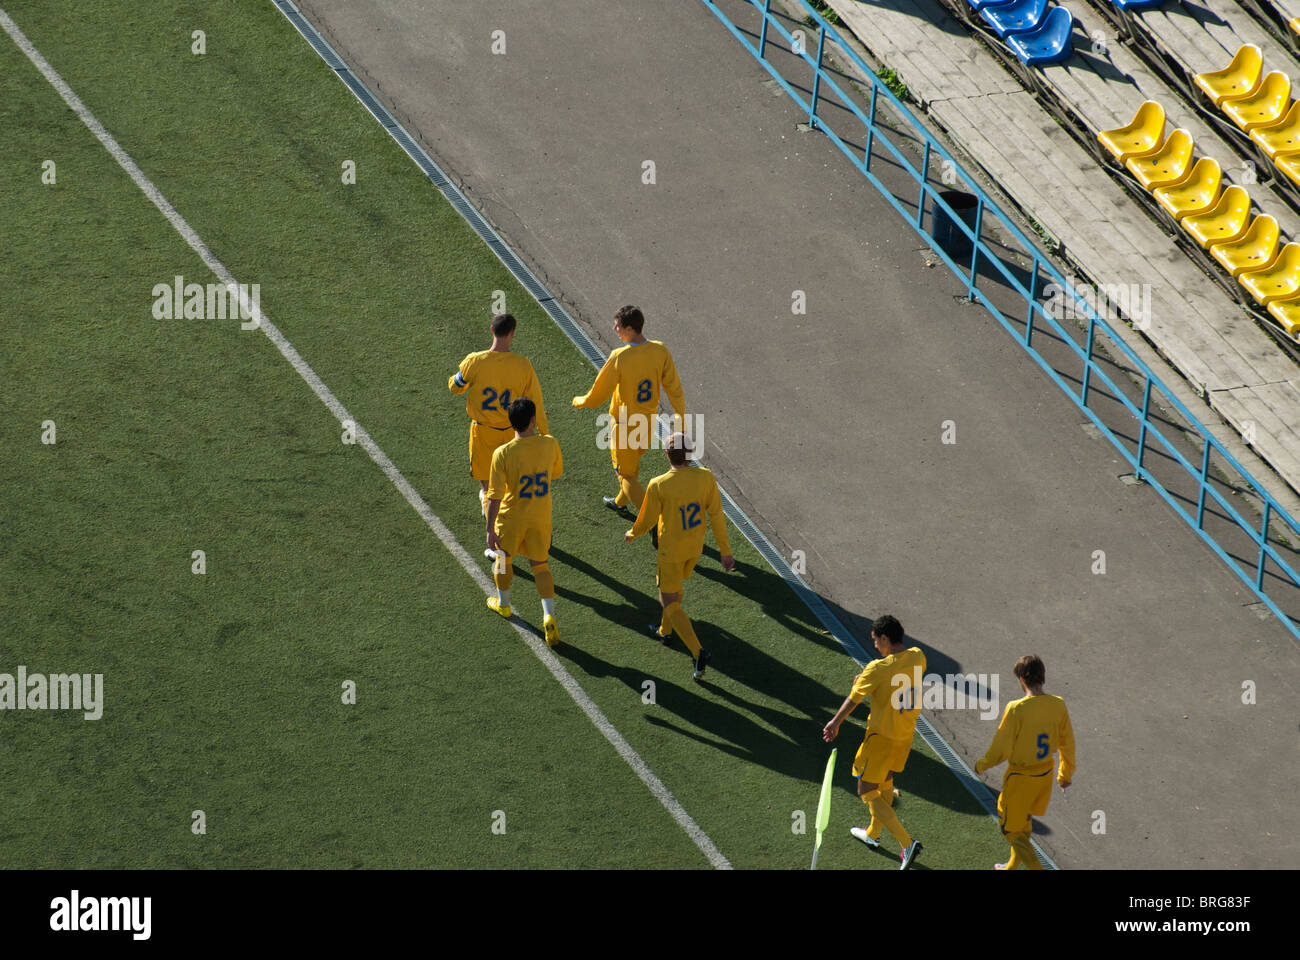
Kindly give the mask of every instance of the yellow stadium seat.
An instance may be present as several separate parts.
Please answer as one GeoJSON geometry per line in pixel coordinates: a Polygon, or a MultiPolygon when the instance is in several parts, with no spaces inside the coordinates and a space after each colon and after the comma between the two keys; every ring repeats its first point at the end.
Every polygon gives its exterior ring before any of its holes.
{"type": "Polygon", "coordinates": [[[1204,213],[1187,215],[1180,219],[1181,226],[1205,249],[1209,249],[1213,244],[1228,243],[1241,239],[1246,232],[1250,218],[1251,201],[1248,192],[1240,186],[1232,185],[1225,189],[1212,209],[1204,213]]]}
{"type": "Polygon", "coordinates": [[[1165,122],[1165,111],[1160,103],[1148,100],[1141,104],[1130,124],[1120,128],[1099,132],[1098,139],[1119,162],[1123,163],[1131,158],[1149,155],[1157,151],[1162,141],[1165,122]]]}
{"type": "Polygon", "coordinates": [[[1175,185],[1155,189],[1153,193],[1157,201],[1178,221],[1187,215],[1203,213],[1212,209],[1217,199],[1221,184],[1221,171],[1218,162],[1212,158],[1204,157],[1196,162],[1189,177],[1175,185]]]}
{"type": "Polygon", "coordinates": [[[1257,127],[1280,120],[1287,109],[1290,99],[1291,82],[1289,76],[1279,71],[1273,71],[1268,74],[1255,92],[1245,97],[1224,102],[1220,108],[1239,127],[1248,132],[1257,127]]]}
{"type": "Polygon", "coordinates": [[[1289,26],[1292,32],[1300,36],[1300,17],[1296,17],[1289,22],[1289,26]]]}
{"type": "Polygon", "coordinates": [[[1300,294],[1292,297],[1272,301],[1267,307],[1268,312],[1293,338],[1300,334],[1300,294]]]}
{"type": "Polygon", "coordinates": [[[1255,218],[1246,232],[1237,240],[1217,243],[1210,247],[1211,255],[1236,278],[1245,271],[1259,269],[1272,263],[1275,258],[1279,239],[1279,227],[1277,221],[1269,215],[1261,214],[1255,218]]]}
{"type": "Polygon", "coordinates": [[[1261,84],[1263,63],[1261,50],[1253,44],[1245,44],[1239,48],[1228,67],[1222,70],[1197,74],[1194,78],[1195,83],[1218,107],[1226,100],[1242,98],[1254,93],[1261,84]]]}
{"type": "Polygon", "coordinates": [[[1274,166],[1293,182],[1300,184],[1300,152],[1277,155],[1272,158],[1274,166]]]}
{"type": "Polygon", "coordinates": [[[1129,158],[1125,165],[1148,191],[1158,187],[1177,184],[1189,176],[1193,151],[1193,141],[1189,132],[1180,128],[1172,131],[1159,150],[1149,155],[1129,158]]]}
{"type": "Polygon", "coordinates": [[[1281,250],[1273,263],[1263,268],[1244,272],[1237,277],[1238,281],[1258,303],[1265,306],[1275,300],[1283,299],[1300,294],[1300,243],[1287,243],[1281,250]]]}
{"type": "Polygon", "coordinates": [[[1270,158],[1280,154],[1294,153],[1300,150],[1300,99],[1292,102],[1284,117],[1276,123],[1254,128],[1250,133],[1250,138],[1260,146],[1270,158]]]}

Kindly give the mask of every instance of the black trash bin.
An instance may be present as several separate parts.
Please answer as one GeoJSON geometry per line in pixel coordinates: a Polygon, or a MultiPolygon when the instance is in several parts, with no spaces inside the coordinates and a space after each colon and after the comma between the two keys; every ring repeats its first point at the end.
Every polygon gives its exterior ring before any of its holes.
{"type": "MultiPolygon", "coordinates": [[[[968,263],[973,247],[972,242],[947,212],[937,202],[931,201],[931,235],[942,250],[959,264],[968,263]]],[[[972,232],[974,231],[978,201],[975,195],[960,191],[942,191],[937,194],[972,232]]]]}

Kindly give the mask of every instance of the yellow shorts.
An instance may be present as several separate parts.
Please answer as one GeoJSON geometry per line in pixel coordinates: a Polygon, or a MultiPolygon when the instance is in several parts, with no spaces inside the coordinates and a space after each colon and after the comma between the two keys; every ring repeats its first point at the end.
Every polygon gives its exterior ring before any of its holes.
{"type": "MultiPolygon", "coordinates": [[[[617,473],[630,479],[638,478],[640,461],[649,448],[652,441],[652,420],[647,416],[646,420],[633,428],[629,428],[628,424],[615,422],[611,425],[610,438],[610,450],[612,463],[617,473]]],[[[629,419],[641,414],[629,414],[629,419]]]]}
{"type": "Polygon", "coordinates": [[[498,515],[496,531],[501,547],[511,557],[521,555],[534,562],[547,561],[552,537],[552,527],[548,522],[545,526],[518,521],[508,516],[503,519],[498,515]]]}
{"type": "Polygon", "coordinates": [[[637,479],[639,475],[639,468],[640,462],[646,451],[641,449],[622,448],[611,445],[611,458],[615,471],[621,476],[631,479],[637,479]]]}
{"type": "Polygon", "coordinates": [[[997,807],[1000,825],[1004,834],[1027,833],[1032,831],[1031,815],[1044,815],[1047,809],[1053,780],[1052,771],[1048,770],[1038,776],[1008,771],[1004,776],[1003,787],[998,799],[997,807]]]}
{"type": "Polygon", "coordinates": [[[492,457],[495,450],[516,437],[513,428],[498,429],[471,421],[469,445],[470,469],[473,478],[484,483],[489,482],[492,457]]]}
{"type": "Polygon", "coordinates": [[[854,776],[867,782],[879,784],[889,779],[892,773],[902,771],[911,749],[912,740],[894,740],[874,732],[868,731],[856,754],[852,771],[854,776]]]}
{"type": "Polygon", "coordinates": [[[661,593],[672,594],[680,593],[685,579],[690,578],[698,561],[699,557],[687,561],[668,559],[660,554],[658,561],[656,582],[661,593]]]}

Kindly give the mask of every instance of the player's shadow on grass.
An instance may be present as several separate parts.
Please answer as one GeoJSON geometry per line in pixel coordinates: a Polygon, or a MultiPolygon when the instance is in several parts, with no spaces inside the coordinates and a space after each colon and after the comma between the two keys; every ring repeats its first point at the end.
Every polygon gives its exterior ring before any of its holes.
{"type": "Polygon", "coordinates": [[[568,567],[609,588],[623,597],[626,602],[621,604],[608,602],[576,591],[557,582],[556,595],[588,608],[610,622],[639,630],[642,620],[647,624],[653,619],[657,619],[656,612],[659,608],[658,598],[635,588],[552,544],[550,554],[568,567]]]}
{"type": "Polygon", "coordinates": [[[643,694],[643,681],[654,680],[656,712],[646,717],[647,722],[671,730],[745,761],[811,783],[820,782],[825,759],[821,751],[810,749],[814,740],[808,731],[815,727],[815,722],[795,717],[779,717],[780,711],[766,710],[763,717],[783,732],[777,733],[736,710],[740,698],[719,696],[720,691],[705,684],[702,690],[690,680],[691,660],[677,642],[674,655],[665,659],[663,673],[656,676],[641,668],[625,667],[610,663],[586,650],[562,645],[556,651],[592,677],[615,677],[639,698],[643,694]],[[685,728],[657,714],[673,715],[708,734],[685,728]],[[803,736],[792,739],[784,733],[788,729],[802,730],[803,736]],[[673,676],[686,677],[685,682],[678,683],[673,676]]]}
{"type": "MultiPolygon", "coordinates": [[[[894,775],[894,786],[902,794],[895,802],[895,811],[914,834],[916,823],[908,824],[906,809],[908,797],[914,797],[961,814],[986,815],[988,811],[955,777],[942,761],[921,752],[918,737],[906,762],[904,771],[894,775]]],[[[857,781],[852,778],[851,771],[854,756],[861,741],[861,734],[850,730],[846,723],[836,741],[843,755],[837,765],[843,769],[843,776],[838,778],[842,787],[860,803],[857,793],[857,781]]],[[[979,786],[995,804],[997,792],[991,792],[985,784],[979,786]]],[[[866,805],[862,804],[863,816],[869,818],[866,805]]]]}
{"type": "Polygon", "coordinates": [[[734,571],[726,574],[720,567],[720,553],[714,545],[706,544],[702,554],[713,562],[696,566],[695,575],[717,582],[729,590],[758,604],[765,615],[787,630],[822,647],[842,652],[843,648],[834,637],[829,634],[818,619],[784,579],[777,574],[762,560],[759,566],[737,561],[734,571]]]}

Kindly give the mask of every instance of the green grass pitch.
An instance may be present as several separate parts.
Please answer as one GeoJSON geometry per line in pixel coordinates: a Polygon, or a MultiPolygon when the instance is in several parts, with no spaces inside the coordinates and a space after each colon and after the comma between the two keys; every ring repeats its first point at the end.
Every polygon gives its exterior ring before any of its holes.
{"type": "MultiPolygon", "coordinates": [[[[0,867],[558,867],[701,868],[707,860],[509,626],[485,609],[483,595],[359,446],[343,444],[339,425],[263,334],[227,321],[153,319],[154,284],[215,278],[7,37],[0,39],[0,185],[5,292],[0,310],[0,671],[104,673],[103,719],[56,711],[0,713],[0,867]],[[206,551],[207,574],[191,573],[192,551],[206,551]],[[57,443],[40,442],[44,421],[56,422],[57,443]],[[342,703],[343,682],[356,683],[357,704],[342,703]],[[205,812],[206,834],[191,831],[193,811],[205,812]],[[54,161],[56,183],[42,183],[44,161],[54,161]]],[[[538,369],[568,473],[554,488],[561,661],[737,868],[806,868],[826,747],[819,736],[857,668],[750,546],[734,533],[738,572],[724,575],[712,544],[687,592],[686,607],[717,660],[708,686],[695,686],[680,641],[667,651],[641,631],[657,614],[651,545],[623,545],[624,522],[599,506],[612,481],[591,414],[567,406],[591,381],[593,369],[269,2],[4,0],[6,11],[241,282],[260,284],[262,307],[472,554],[483,550],[475,483],[467,476],[464,404],[444,387],[461,356],[484,346],[494,289],[521,322],[515,345],[538,369]],[[206,31],[207,54],[190,53],[192,30],[206,31]],[[342,183],[343,161],[356,161],[356,184],[342,183]],[[642,702],[644,680],[656,682],[655,704],[642,702]],[[794,811],[806,813],[808,833],[793,832],[794,811]]],[[[927,850],[916,868],[986,868],[1006,851],[995,824],[918,738],[897,812],[927,850]]],[[[865,820],[847,771],[865,717],[854,715],[840,735],[840,775],[819,868],[897,868],[896,854],[872,854],[846,834],[865,820]]],[[[540,606],[525,571],[514,587],[516,611],[540,627],[540,606]]]]}

